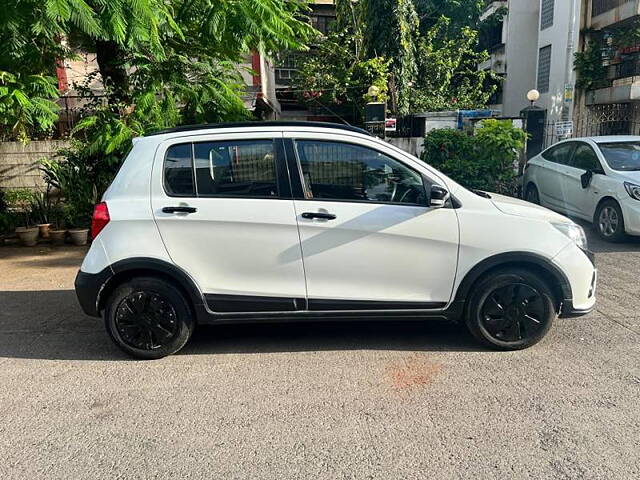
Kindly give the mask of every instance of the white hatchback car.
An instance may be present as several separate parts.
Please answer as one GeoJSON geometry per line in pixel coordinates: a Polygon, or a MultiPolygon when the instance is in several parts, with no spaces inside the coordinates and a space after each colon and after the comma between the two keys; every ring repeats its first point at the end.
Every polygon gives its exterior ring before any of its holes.
{"type": "Polygon", "coordinates": [[[593,223],[598,233],[603,239],[614,242],[624,240],[625,234],[640,235],[640,136],[603,136],[566,140],[558,143],[529,160],[526,167],[523,183],[525,199],[568,215],[583,219],[593,223]]]}
{"type": "Polygon", "coordinates": [[[596,270],[582,228],[556,213],[520,200],[468,190],[411,155],[356,128],[330,124],[273,122],[178,128],[136,139],[116,178],[95,210],[92,228],[93,242],[76,279],[76,293],[85,312],[96,317],[103,314],[108,332],[120,349],[140,358],[159,358],[177,351],[187,342],[196,324],[325,319],[447,319],[464,322],[479,340],[497,349],[521,349],[537,343],[547,332],[557,315],[574,316],[589,312],[595,305],[596,270]]]}

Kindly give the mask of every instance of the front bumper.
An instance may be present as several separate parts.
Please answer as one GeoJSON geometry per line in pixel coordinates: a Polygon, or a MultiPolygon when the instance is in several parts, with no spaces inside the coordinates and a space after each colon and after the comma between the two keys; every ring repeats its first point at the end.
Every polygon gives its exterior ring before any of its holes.
{"type": "Polygon", "coordinates": [[[563,249],[554,259],[554,263],[556,263],[564,273],[570,286],[570,295],[563,299],[561,309],[559,314],[560,318],[567,318],[578,317],[589,313],[594,310],[596,303],[597,271],[595,263],[594,253],[580,249],[577,245],[573,244],[563,249]]]}
{"type": "Polygon", "coordinates": [[[81,307],[86,314],[90,316],[97,317],[101,317],[99,306],[100,293],[114,272],[109,268],[107,268],[96,274],[91,274],[79,271],[76,277],[74,285],[77,297],[81,307]]]}

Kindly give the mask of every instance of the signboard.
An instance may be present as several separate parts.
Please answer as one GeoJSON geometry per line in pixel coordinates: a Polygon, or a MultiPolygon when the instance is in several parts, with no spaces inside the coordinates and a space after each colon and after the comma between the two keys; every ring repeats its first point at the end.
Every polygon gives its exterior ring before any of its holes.
{"type": "Polygon", "coordinates": [[[385,121],[385,131],[390,132],[395,132],[397,129],[397,119],[393,118],[387,118],[385,121]]]}
{"type": "Polygon", "coordinates": [[[574,94],[574,88],[572,84],[567,84],[565,85],[564,96],[564,101],[565,103],[569,103],[573,102],[574,94]]]}
{"type": "Polygon", "coordinates": [[[555,125],[555,129],[556,135],[560,137],[571,136],[573,133],[573,122],[571,121],[567,121],[563,122],[556,122],[555,125]]]}

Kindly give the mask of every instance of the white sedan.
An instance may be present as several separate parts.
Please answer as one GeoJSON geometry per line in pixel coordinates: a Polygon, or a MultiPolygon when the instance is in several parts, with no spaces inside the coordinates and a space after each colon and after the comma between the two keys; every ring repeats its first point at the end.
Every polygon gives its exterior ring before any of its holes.
{"type": "Polygon", "coordinates": [[[601,136],[595,137],[569,139],[555,144],[529,160],[525,169],[523,184],[525,199],[565,214],[592,222],[600,236],[607,241],[623,241],[625,234],[640,235],[640,136],[601,136]]]}

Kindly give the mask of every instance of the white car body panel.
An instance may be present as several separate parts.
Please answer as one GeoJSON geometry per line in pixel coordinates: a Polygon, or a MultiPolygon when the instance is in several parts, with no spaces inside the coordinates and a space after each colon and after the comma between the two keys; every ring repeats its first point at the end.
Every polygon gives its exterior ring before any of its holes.
{"type": "MultiPolygon", "coordinates": [[[[382,141],[358,133],[318,127],[262,127],[256,126],[168,133],[136,139],[134,147],[103,200],[107,202],[111,220],[93,243],[81,268],[83,272],[96,273],[121,260],[139,257],[155,258],[174,264],[194,280],[201,294],[220,294],[350,300],[439,302],[451,304],[464,278],[476,265],[496,255],[518,252],[530,253],[551,262],[561,270],[571,285],[578,308],[592,308],[595,297],[586,298],[594,272],[593,264],[572,241],[553,227],[552,223],[571,223],[568,219],[548,210],[509,198],[496,195],[489,199],[478,196],[416,158],[382,141]],[[423,173],[455,195],[463,207],[437,209],[424,207],[340,201],[232,198],[170,198],[163,189],[163,161],[166,150],[170,144],[213,140],[278,138],[310,138],[351,142],[380,151],[423,173]],[[324,209],[338,216],[334,222],[300,219],[301,212],[324,209]],[[197,207],[197,213],[186,215],[161,213],[162,208],[180,204],[197,207]]],[[[538,178],[534,163],[529,178],[538,178]]]]}

